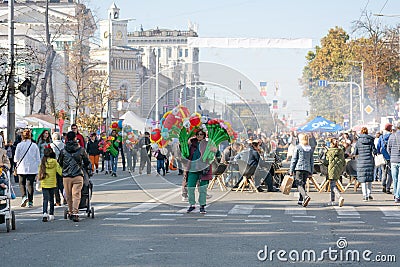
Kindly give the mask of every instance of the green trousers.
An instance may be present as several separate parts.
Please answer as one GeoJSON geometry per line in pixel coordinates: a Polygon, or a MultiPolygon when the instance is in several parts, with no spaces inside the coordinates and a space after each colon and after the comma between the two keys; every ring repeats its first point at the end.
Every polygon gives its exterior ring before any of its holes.
{"type": "Polygon", "coordinates": [[[187,185],[188,189],[188,200],[190,205],[195,205],[196,201],[195,200],[195,190],[198,180],[199,182],[200,179],[199,191],[199,197],[198,201],[201,206],[205,206],[206,204],[207,189],[209,181],[207,180],[200,180],[201,172],[189,172],[188,175],[188,181],[187,185]]]}

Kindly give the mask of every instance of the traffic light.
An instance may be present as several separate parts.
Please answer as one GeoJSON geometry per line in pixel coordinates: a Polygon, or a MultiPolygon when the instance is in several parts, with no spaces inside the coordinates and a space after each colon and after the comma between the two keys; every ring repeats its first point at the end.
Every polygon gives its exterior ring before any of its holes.
{"type": "Polygon", "coordinates": [[[24,82],[20,85],[18,86],[18,90],[22,92],[26,97],[30,96],[31,92],[31,87],[32,85],[30,79],[26,78],[24,82]]]}

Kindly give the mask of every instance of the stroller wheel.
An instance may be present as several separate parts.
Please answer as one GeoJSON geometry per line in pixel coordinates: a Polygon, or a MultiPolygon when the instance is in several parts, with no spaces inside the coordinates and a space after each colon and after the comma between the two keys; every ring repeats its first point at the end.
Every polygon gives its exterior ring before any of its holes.
{"type": "Polygon", "coordinates": [[[15,212],[13,211],[11,211],[11,228],[12,230],[16,230],[16,221],[15,212]]]}
{"type": "Polygon", "coordinates": [[[6,226],[7,232],[10,232],[11,224],[10,219],[6,219],[6,226]]]}
{"type": "Polygon", "coordinates": [[[95,208],[91,207],[91,217],[93,220],[95,216],[94,215],[94,209],[95,208]]]}
{"type": "Polygon", "coordinates": [[[66,209],[64,209],[64,219],[67,219],[68,214],[68,210],[66,209]]]}

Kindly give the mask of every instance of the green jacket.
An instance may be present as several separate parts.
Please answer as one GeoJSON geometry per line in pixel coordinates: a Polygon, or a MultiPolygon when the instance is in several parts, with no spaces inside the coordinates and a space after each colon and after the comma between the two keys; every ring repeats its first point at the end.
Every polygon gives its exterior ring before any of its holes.
{"type": "Polygon", "coordinates": [[[326,154],[326,159],[328,162],[328,179],[338,180],[343,172],[345,164],[344,152],[343,149],[339,148],[329,148],[326,154]]]}

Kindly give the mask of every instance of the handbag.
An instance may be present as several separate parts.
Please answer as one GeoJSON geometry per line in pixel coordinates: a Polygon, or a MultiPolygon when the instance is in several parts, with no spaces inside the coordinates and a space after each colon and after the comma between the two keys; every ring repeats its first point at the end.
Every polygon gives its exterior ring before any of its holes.
{"type": "Polygon", "coordinates": [[[24,154],[20,161],[18,161],[18,163],[14,168],[13,174],[14,176],[18,176],[17,172],[17,168],[18,168],[20,164],[23,160],[30,148],[32,144],[32,140],[28,148],[24,154]]]}
{"type": "Polygon", "coordinates": [[[294,181],[294,179],[293,177],[289,175],[285,175],[280,187],[281,192],[286,195],[289,195],[290,192],[294,181]]]}
{"type": "Polygon", "coordinates": [[[384,154],[379,154],[375,156],[375,166],[378,167],[386,164],[386,161],[383,155],[384,154]]]}

